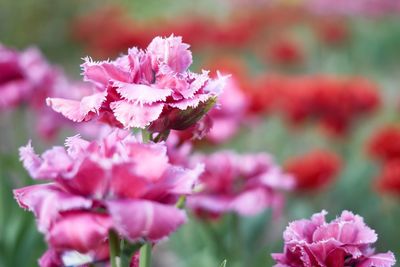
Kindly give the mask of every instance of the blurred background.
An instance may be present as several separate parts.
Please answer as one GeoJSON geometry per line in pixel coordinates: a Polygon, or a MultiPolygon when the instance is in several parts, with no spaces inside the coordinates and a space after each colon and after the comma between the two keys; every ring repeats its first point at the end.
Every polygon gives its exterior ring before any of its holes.
{"type": "MultiPolygon", "coordinates": [[[[225,136],[210,137],[194,144],[196,149],[209,152],[224,148],[245,152],[268,152],[289,172],[296,176],[297,188],[289,194],[281,215],[275,216],[268,210],[257,216],[241,218],[240,230],[242,238],[240,254],[228,260],[228,266],[273,266],[270,253],[283,250],[282,232],[291,220],[305,218],[325,208],[332,219],[344,209],[360,214],[379,235],[377,249],[381,251],[391,250],[400,257],[400,221],[400,126],[399,122],[400,100],[400,2],[395,0],[308,0],[269,1],[265,0],[219,0],[185,1],[181,0],[109,1],[0,0],[0,42],[5,46],[23,50],[32,46],[39,48],[50,63],[63,70],[70,79],[80,80],[80,66],[83,57],[89,55],[95,60],[113,59],[134,45],[144,49],[154,36],[183,36],[183,41],[191,45],[194,58],[193,71],[207,69],[229,73],[244,96],[245,104],[230,112],[243,114],[236,131],[225,136]]],[[[18,159],[18,148],[32,139],[37,147],[43,149],[55,144],[62,144],[65,137],[75,133],[73,128],[65,127],[50,136],[44,137],[35,130],[35,116],[26,105],[22,104],[0,112],[0,266],[37,266],[36,262],[45,249],[42,235],[37,232],[32,214],[19,209],[10,190],[32,183],[18,159]]],[[[154,266],[218,266],[225,259],[216,248],[234,243],[230,226],[230,214],[214,220],[193,219],[167,241],[156,247],[154,266]]]]}

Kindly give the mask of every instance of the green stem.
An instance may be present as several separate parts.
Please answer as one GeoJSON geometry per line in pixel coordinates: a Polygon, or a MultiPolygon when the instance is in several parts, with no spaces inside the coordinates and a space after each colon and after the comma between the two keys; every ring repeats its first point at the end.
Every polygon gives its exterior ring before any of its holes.
{"type": "Polygon", "coordinates": [[[139,267],[150,267],[151,265],[151,250],[152,248],[150,243],[145,243],[140,249],[139,267]]]}
{"type": "Polygon", "coordinates": [[[182,195],[183,196],[180,196],[176,204],[174,205],[179,209],[184,209],[186,201],[186,196],[182,195]]]}
{"type": "Polygon", "coordinates": [[[235,257],[239,260],[241,260],[242,255],[241,245],[243,245],[243,240],[241,232],[240,219],[240,218],[237,214],[233,213],[232,216],[232,222],[231,220],[232,226],[232,238],[233,236],[232,244],[233,246],[231,251],[229,252],[233,253],[231,255],[232,258],[235,257]]]}
{"type": "Polygon", "coordinates": [[[151,139],[151,133],[146,130],[143,129],[142,132],[142,137],[143,143],[148,143],[151,139]]]}
{"type": "Polygon", "coordinates": [[[144,243],[139,243],[141,242],[131,244],[126,240],[123,239],[122,238],[120,247],[121,247],[120,255],[121,263],[121,267],[129,267],[132,260],[133,255],[138,251],[143,244],[144,243]]]}
{"type": "Polygon", "coordinates": [[[229,257],[229,254],[223,239],[220,237],[218,233],[208,221],[203,220],[199,220],[200,225],[202,226],[208,238],[208,239],[214,247],[214,250],[217,257],[221,258],[225,258],[229,257]]]}
{"type": "Polygon", "coordinates": [[[117,235],[114,231],[109,231],[109,237],[108,235],[109,241],[110,259],[111,267],[120,267],[117,261],[117,257],[119,253],[119,239],[117,235]]]}

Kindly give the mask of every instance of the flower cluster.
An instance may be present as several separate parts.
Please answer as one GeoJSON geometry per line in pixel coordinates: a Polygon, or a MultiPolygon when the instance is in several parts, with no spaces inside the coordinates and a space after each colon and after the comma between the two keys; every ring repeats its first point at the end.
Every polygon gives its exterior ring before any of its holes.
{"type": "Polygon", "coordinates": [[[394,254],[390,252],[375,254],[372,246],[377,240],[377,234],[363,222],[363,218],[348,211],[343,211],[340,217],[330,222],[326,222],[325,217],[327,212],[323,211],[319,213],[314,214],[310,220],[305,219],[292,222],[286,229],[283,235],[285,244],[283,253],[276,253],[272,254],[273,259],[278,263],[274,266],[277,267],[339,266],[376,267],[389,267],[394,266],[395,262],[394,254]]]}
{"type": "Polygon", "coordinates": [[[330,183],[337,174],[339,172],[341,163],[340,158],[335,154],[328,151],[319,150],[315,150],[301,156],[288,159],[285,168],[287,172],[293,175],[296,181],[296,189],[303,190],[318,189],[330,183]]]}
{"type": "Polygon", "coordinates": [[[200,215],[206,215],[217,216],[229,212],[234,212],[243,215],[254,215],[269,207],[277,208],[277,212],[279,213],[283,200],[280,191],[293,188],[294,182],[291,176],[283,173],[279,166],[277,166],[269,155],[261,153],[259,154],[237,154],[230,151],[222,151],[209,155],[198,155],[193,161],[203,163],[205,167],[205,171],[200,177],[200,192],[189,197],[188,200],[188,206],[200,215]]]}
{"type": "MultiPolygon", "coordinates": [[[[152,40],[153,36],[169,36],[171,33],[182,37],[195,48],[206,47],[219,47],[223,46],[238,47],[242,47],[249,44],[254,38],[258,36],[258,32],[264,27],[265,13],[260,12],[255,16],[247,11],[247,13],[233,14],[230,19],[223,21],[215,20],[211,17],[206,18],[199,16],[190,16],[175,17],[174,20],[168,19],[159,19],[145,23],[132,17],[123,9],[119,6],[115,5],[110,5],[95,10],[75,19],[72,29],[73,37],[84,44],[89,51],[93,54],[102,56],[113,54],[117,54],[129,47],[136,46],[143,48],[152,40]],[[97,31],[100,27],[102,30],[101,34],[97,31]]],[[[275,12],[268,10],[269,14],[275,12]]]]}
{"type": "Polygon", "coordinates": [[[123,128],[146,128],[150,131],[162,133],[171,130],[182,130],[191,126],[201,119],[206,112],[215,104],[216,97],[221,91],[225,81],[224,76],[214,80],[210,79],[206,70],[200,74],[192,73],[188,69],[192,62],[192,56],[188,45],[182,42],[181,38],[172,36],[165,39],[158,37],[151,42],[145,51],[135,48],[129,49],[128,54],[120,57],[113,61],[94,62],[87,58],[82,66],[84,78],[95,86],[95,92],[91,95],[84,97],[79,101],[56,98],[48,98],[48,104],[56,111],[75,122],[89,121],[96,117],[101,121],[123,128]]]}
{"type": "Polygon", "coordinates": [[[366,80],[360,78],[342,79],[327,77],[318,77],[308,78],[296,79],[289,85],[289,89],[284,91],[285,95],[283,99],[284,111],[290,120],[298,123],[308,119],[315,118],[319,119],[322,125],[333,134],[345,134],[354,121],[359,116],[375,110],[380,102],[379,96],[374,84],[366,80]]]}
{"type": "MultiPolygon", "coordinates": [[[[202,167],[199,163],[193,170],[169,163],[166,146],[162,143],[144,143],[122,130],[115,130],[109,135],[97,141],[88,142],[76,136],[67,139],[66,144],[67,148],[55,147],[47,151],[40,157],[35,154],[30,144],[20,149],[20,155],[24,165],[34,179],[43,180],[50,180],[50,183],[34,185],[15,190],[14,194],[20,206],[33,212],[37,220],[39,230],[44,233],[50,248],[49,253],[57,257],[52,257],[54,261],[61,261],[74,252],[85,254],[92,261],[108,259],[108,233],[112,230],[131,242],[156,241],[166,237],[186,221],[185,213],[174,206],[179,196],[190,194],[195,181],[202,171],[202,167]]],[[[42,260],[49,259],[48,254],[42,260]]]]}

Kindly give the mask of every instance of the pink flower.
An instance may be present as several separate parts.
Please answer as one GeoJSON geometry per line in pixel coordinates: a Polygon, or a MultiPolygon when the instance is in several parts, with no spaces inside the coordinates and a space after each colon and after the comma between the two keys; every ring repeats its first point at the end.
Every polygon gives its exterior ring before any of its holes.
{"type": "Polygon", "coordinates": [[[270,156],[265,154],[255,154],[239,155],[229,151],[224,151],[209,155],[202,155],[198,156],[197,161],[205,164],[205,171],[200,177],[200,184],[201,192],[188,198],[188,206],[200,214],[218,215],[228,212],[235,212],[242,215],[254,215],[269,207],[279,208],[282,203],[282,196],[279,191],[291,189],[294,186],[292,178],[281,171],[280,167],[275,164],[270,156]]]}
{"type": "Polygon", "coordinates": [[[49,64],[47,62],[36,48],[29,48],[22,52],[17,51],[6,47],[0,44],[0,108],[7,108],[26,103],[28,103],[35,108],[43,102],[54,81],[54,78],[57,74],[58,70],[53,67],[49,64]]]}
{"type": "Polygon", "coordinates": [[[126,128],[146,128],[153,132],[165,132],[171,129],[180,130],[190,127],[203,117],[214,104],[216,97],[224,85],[225,77],[221,77],[215,80],[210,79],[206,70],[200,74],[192,73],[188,69],[192,62],[192,56],[188,45],[182,42],[180,37],[171,36],[167,38],[156,37],[148,46],[146,50],[141,50],[134,48],[128,50],[128,54],[111,61],[94,62],[87,58],[82,66],[83,70],[84,80],[92,83],[96,88],[96,92],[83,98],[79,101],[60,98],[48,98],[47,103],[55,110],[71,120],[79,122],[91,120],[95,118],[115,126],[126,128]]]}
{"type": "MultiPolygon", "coordinates": [[[[27,104],[30,112],[34,113],[36,131],[41,138],[48,140],[53,139],[62,127],[67,126],[72,127],[72,123],[60,114],[55,113],[52,109],[46,106],[46,97],[67,97],[78,99],[91,93],[92,89],[82,83],[71,82],[58,67],[52,65],[47,61],[39,50],[35,48],[29,48],[21,52],[5,47],[0,44],[0,109],[13,107],[19,105],[27,104]]],[[[81,132],[93,127],[93,125],[87,126],[77,126],[81,132]]]]}
{"type": "Polygon", "coordinates": [[[56,147],[47,151],[40,156],[35,154],[30,144],[20,149],[20,156],[26,169],[34,179],[52,181],[47,184],[39,184],[14,190],[14,195],[20,206],[33,212],[37,220],[39,230],[44,233],[50,246],[57,251],[76,251],[80,253],[93,253],[107,245],[108,232],[112,229],[116,231],[124,238],[132,242],[147,240],[154,242],[166,237],[186,221],[186,214],[174,206],[179,196],[190,194],[195,183],[203,168],[199,163],[194,169],[189,169],[170,163],[165,143],[153,143],[143,144],[123,130],[115,130],[109,135],[97,141],[89,142],[76,136],[67,139],[66,148],[56,147]]]}
{"type": "Polygon", "coordinates": [[[387,267],[394,266],[395,262],[394,256],[392,252],[378,254],[374,254],[374,249],[371,245],[377,241],[377,234],[363,222],[363,218],[348,211],[343,211],[341,216],[330,222],[325,222],[325,216],[327,212],[323,211],[312,216],[311,220],[304,219],[292,222],[286,229],[283,235],[285,244],[283,253],[276,253],[272,254],[273,259],[277,262],[276,267],[304,267],[313,266],[318,267],[333,266],[342,267],[346,266],[367,267],[387,267]]]}
{"type": "Polygon", "coordinates": [[[246,112],[247,106],[247,100],[246,96],[239,88],[238,82],[234,79],[230,77],[226,84],[223,92],[218,99],[220,105],[212,109],[209,113],[209,115],[212,120],[212,126],[209,132],[206,136],[207,140],[208,140],[214,143],[219,143],[227,141],[235,135],[239,129],[240,125],[243,121],[246,112]]]}

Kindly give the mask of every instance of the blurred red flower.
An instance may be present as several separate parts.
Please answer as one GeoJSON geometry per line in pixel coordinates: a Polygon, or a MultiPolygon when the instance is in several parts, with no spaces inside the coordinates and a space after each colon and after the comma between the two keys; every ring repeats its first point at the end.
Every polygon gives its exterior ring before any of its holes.
{"type": "Polygon", "coordinates": [[[369,113],[377,109],[380,104],[380,98],[375,84],[363,78],[354,77],[342,79],[326,76],[308,76],[289,79],[284,87],[285,89],[281,98],[282,104],[282,110],[291,123],[298,124],[310,119],[316,120],[331,134],[338,136],[342,136],[347,134],[352,124],[361,116],[369,113]]]}
{"type": "Polygon", "coordinates": [[[250,100],[248,111],[251,114],[259,114],[272,112],[276,108],[279,106],[280,102],[279,98],[280,98],[287,79],[283,76],[277,75],[263,75],[252,80],[245,89],[245,92],[250,100]]]}
{"type": "Polygon", "coordinates": [[[386,163],[385,164],[381,173],[378,177],[375,185],[379,192],[385,193],[400,194],[400,159],[395,159],[397,160],[393,160],[386,163]]]}
{"type": "Polygon", "coordinates": [[[146,47],[154,35],[148,29],[145,31],[143,26],[138,22],[133,19],[125,12],[123,8],[117,5],[112,5],[99,8],[75,19],[72,25],[72,38],[84,44],[85,48],[95,56],[106,57],[116,55],[130,47],[135,46],[142,48],[146,47]]]}
{"type": "Polygon", "coordinates": [[[315,21],[315,28],[317,36],[324,44],[329,45],[339,45],[344,43],[348,39],[350,34],[349,29],[347,25],[344,21],[337,18],[331,18],[323,19],[318,17],[318,20],[315,21]]]}
{"type": "Polygon", "coordinates": [[[276,64],[287,64],[291,65],[301,63],[304,59],[304,52],[300,44],[293,39],[285,38],[275,39],[272,43],[270,43],[268,47],[266,56],[268,60],[276,64]]]}
{"type": "Polygon", "coordinates": [[[387,161],[395,159],[400,159],[400,125],[389,125],[382,128],[377,131],[372,137],[369,142],[368,147],[368,151],[371,156],[378,158],[384,161],[387,161]]]}
{"type": "Polygon", "coordinates": [[[296,188],[300,190],[307,190],[318,189],[332,182],[335,177],[339,172],[341,167],[341,161],[339,157],[335,154],[331,152],[322,150],[315,150],[301,156],[291,158],[287,161],[285,165],[285,169],[288,173],[293,174],[296,181],[296,188]]]}

